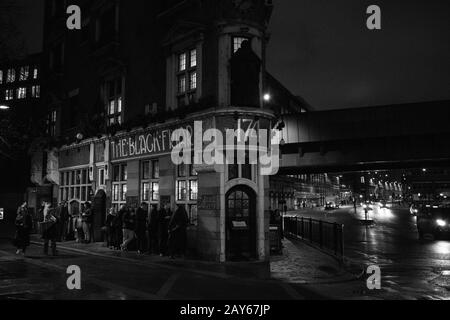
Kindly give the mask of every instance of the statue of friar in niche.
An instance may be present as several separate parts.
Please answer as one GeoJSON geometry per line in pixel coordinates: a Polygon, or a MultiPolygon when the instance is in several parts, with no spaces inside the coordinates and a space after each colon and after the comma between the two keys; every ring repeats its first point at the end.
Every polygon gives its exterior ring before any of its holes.
{"type": "Polygon", "coordinates": [[[261,61],[259,57],[252,51],[250,41],[246,40],[241,43],[241,48],[237,50],[230,60],[231,68],[231,103],[233,106],[254,107],[260,107],[260,83],[261,61]]]}

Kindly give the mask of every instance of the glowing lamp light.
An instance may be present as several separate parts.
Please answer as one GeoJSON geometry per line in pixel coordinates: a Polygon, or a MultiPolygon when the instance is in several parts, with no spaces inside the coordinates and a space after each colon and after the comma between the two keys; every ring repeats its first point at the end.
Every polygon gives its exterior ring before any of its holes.
{"type": "Polygon", "coordinates": [[[267,93],[266,94],[265,93],[263,97],[264,101],[266,101],[267,102],[271,100],[271,95],[267,93]]]}
{"type": "Polygon", "coordinates": [[[9,106],[5,105],[0,105],[0,110],[8,110],[11,108],[9,106]]]}
{"type": "Polygon", "coordinates": [[[442,220],[443,219],[438,219],[437,221],[436,219],[436,224],[440,227],[445,227],[447,225],[446,221],[442,220]]]}

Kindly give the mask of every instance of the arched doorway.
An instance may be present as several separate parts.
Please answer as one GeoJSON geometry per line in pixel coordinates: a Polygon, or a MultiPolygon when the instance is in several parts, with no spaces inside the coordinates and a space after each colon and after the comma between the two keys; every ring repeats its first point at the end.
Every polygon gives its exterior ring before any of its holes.
{"type": "Polygon", "coordinates": [[[241,261],[257,259],[256,234],[256,194],[249,186],[237,186],[230,190],[226,196],[226,252],[227,260],[232,261],[241,261]]]}

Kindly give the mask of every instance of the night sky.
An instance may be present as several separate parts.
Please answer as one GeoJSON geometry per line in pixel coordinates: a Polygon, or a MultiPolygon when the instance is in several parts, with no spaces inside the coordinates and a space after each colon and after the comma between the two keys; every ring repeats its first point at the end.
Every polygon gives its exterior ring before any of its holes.
{"type": "MultiPolygon", "coordinates": [[[[450,27],[449,23],[450,0],[379,0],[375,1],[357,0],[274,0],[275,9],[270,26],[271,38],[268,50],[268,70],[296,95],[300,95],[316,110],[450,99],[450,27]],[[372,4],[378,4],[382,10],[382,31],[369,31],[366,27],[366,8],[372,4]]],[[[42,24],[43,0],[16,0],[26,5],[20,20],[30,54],[39,51],[42,34],[42,24]]]]}

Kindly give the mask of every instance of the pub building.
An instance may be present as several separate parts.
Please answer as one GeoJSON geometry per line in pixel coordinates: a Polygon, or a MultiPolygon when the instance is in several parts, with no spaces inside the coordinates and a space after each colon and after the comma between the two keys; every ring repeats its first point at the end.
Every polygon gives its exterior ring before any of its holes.
{"type": "Polygon", "coordinates": [[[185,128],[192,132],[195,121],[201,121],[204,130],[215,128],[224,133],[226,129],[274,129],[281,122],[283,114],[289,112],[304,112],[305,104],[292,94],[267,72],[265,66],[266,46],[269,39],[267,28],[273,6],[271,1],[184,1],[73,1],[81,6],[83,15],[82,31],[73,33],[64,29],[64,10],[52,1],[46,1],[44,55],[48,56],[48,64],[44,69],[46,80],[43,90],[45,108],[57,116],[48,124],[55,127],[54,135],[36,139],[33,168],[39,168],[38,163],[47,163],[44,184],[51,185],[53,202],[68,201],[71,213],[78,212],[85,201],[92,201],[94,210],[95,241],[102,241],[101,231],[108,207],[118,209],[123,203],[135,209],[140,203],[169,207],[174,211],[177,205],[184,205],[189,216],[188,239],[189,252],[201,259],[224,262],[245,260],[264,261],[269,260],[269,176],[260,175],[261,164],[174,164],[171,154],[175,144],[170,139],[176,129],[185,128]]]}

